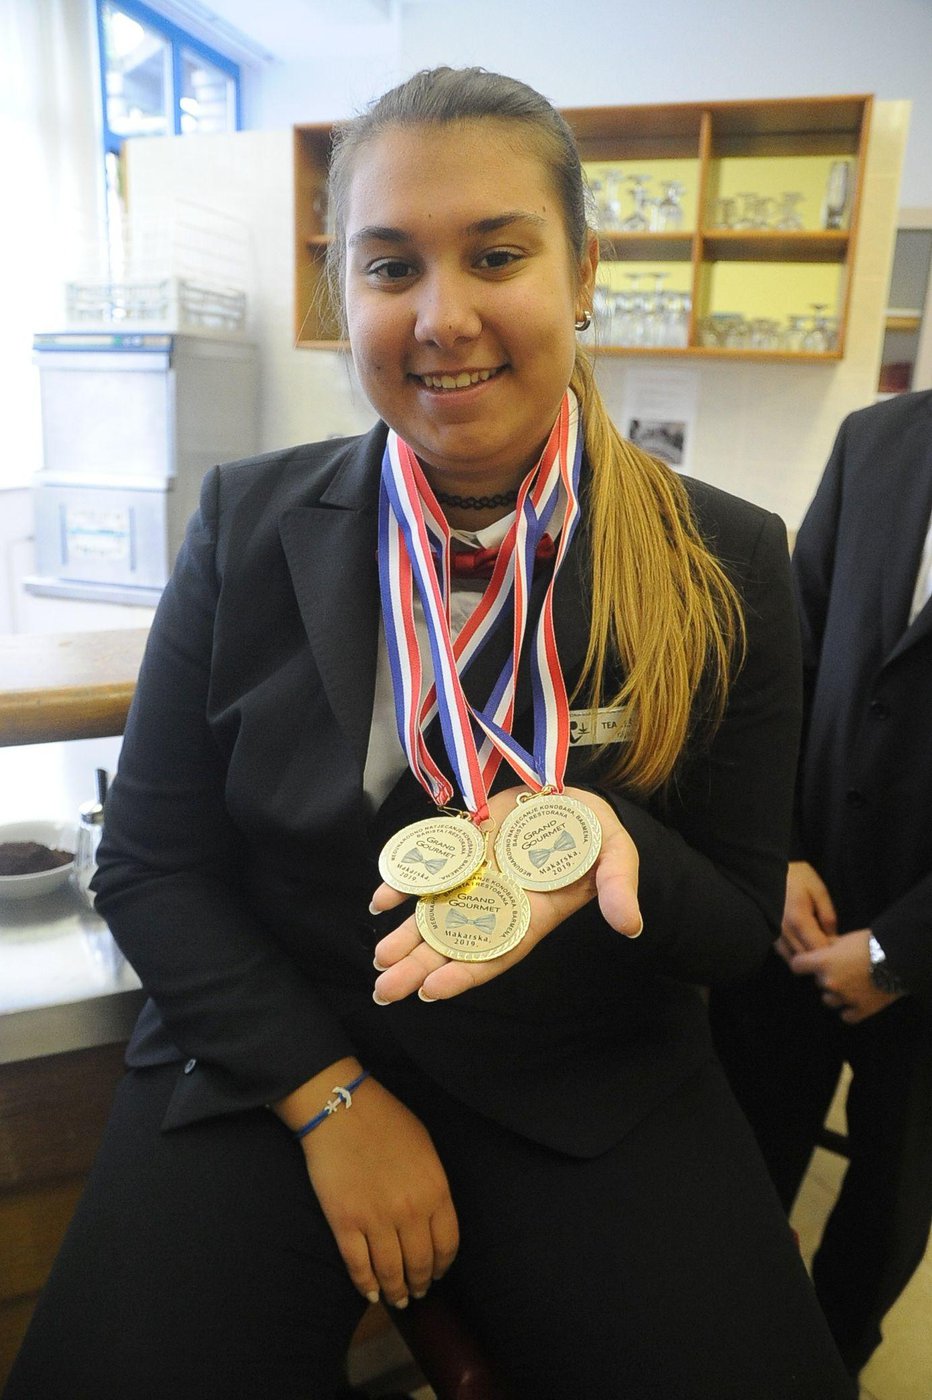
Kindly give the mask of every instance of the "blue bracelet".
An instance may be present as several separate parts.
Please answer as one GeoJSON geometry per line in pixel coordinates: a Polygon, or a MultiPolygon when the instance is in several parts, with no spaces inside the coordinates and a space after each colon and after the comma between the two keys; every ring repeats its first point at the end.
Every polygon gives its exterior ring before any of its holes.
{"type": "Polygon", "coordinates": [[[333,1115],[339,1108],[344,1107],[348,1109],[352,1103],[352,1094],[364,1080],[371,1076],[369,1071],[364,1071],[346,1086],[335,1086],[332,1091],[333,1096],[327,1103],[324,1108],[301,1127],[293,1132],[293,1137],[297,1140],[302,1139],[328,1117],[333,1115]]]}

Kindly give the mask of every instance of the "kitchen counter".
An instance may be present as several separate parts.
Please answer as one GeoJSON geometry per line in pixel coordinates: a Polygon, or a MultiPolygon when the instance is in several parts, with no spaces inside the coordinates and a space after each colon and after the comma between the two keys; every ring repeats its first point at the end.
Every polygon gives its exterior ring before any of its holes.
{"type": "MultiPolygon", "coordinates": [[[[25,901],[0,900],[0,1065],[127,1040],[142,1001],[138,979],[118,950],[104,922],[89,909],[69,885],[50,895],[25,901]]],[[[121,739],[114,737],[0,748],[0,823],[36,818],[75,823],[79,806],[95,796],[95,768],[116,769],[121,739]]]]}
{"type": "Polygon", "coordinates": [[[86,907],[71,887],[28,901],[0,901],[0,1065],[127,1040],[143,1000],[138,977],[118,949],[104,921],[86,907]]]}
{"type": "Polygon", "coordinates": [[[60,634],[0,634],[0,745],[14,745],[122,734],[149,630],[143,628],[60,634]]]}

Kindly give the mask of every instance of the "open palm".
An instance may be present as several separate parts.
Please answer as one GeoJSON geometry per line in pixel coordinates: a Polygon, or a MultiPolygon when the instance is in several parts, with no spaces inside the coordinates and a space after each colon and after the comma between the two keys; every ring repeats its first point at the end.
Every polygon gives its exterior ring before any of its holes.
{"type": "MultiPolygon", "coordinates": [[[[610,805],[603,799],[587,791],[567,787],[566,794],[585,803],[597,815],[603,835],[599,857],[590,870],[573,884],[547,893],[527,891],[531,912],[529,928],[523,939],[509,952],[488,962],[459,962],[446,958],[422,940],[413,914],[382,940],[375,949],[377,966],[383,969],[375,983],[376,998],[383,1002],[395,1002],[416,992],[424,999],[447,999],[491,980],[521,961],[552,930],[596,897],[605,920],[618,932],[629,937],[637,937],[643,926],[637,900],[638,856],[635,845],[610,805]]],[[[526,788],[517,787],[494,794],[489,803],[491,819],[496,830],[526,788]]],[[[383,913],[409,898],[383,882],[373,894],[373,908],[383,913]]]]}

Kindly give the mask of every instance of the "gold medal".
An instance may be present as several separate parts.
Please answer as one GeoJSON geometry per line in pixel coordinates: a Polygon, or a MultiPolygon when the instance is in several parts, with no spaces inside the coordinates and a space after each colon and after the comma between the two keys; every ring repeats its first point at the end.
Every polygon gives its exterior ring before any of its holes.
{"type": "Polygon", "coordinates": [[[401,893],[434,895],[450,890],[467,882],[483,864],[486,858],[486,838],[468,817],[452,814],[420,820],[405,827],[387,842],[379,856],[379,870],[383,880],[401,893]]]}
{"type": "Polygon", "coordinates": [[[593,810],[580,801],[559,793],[521,794],[518,804],[503,821],[495,840],[495,854],[499,869],[528,891],[551,891],[572,884],[588,871],[597,859],[601,846],[601,827],[593,810]]]}
{"type": "Polygon", "coordinates": [[[488,961],[504,955],[519,943],[526,933],[530,920],[530,906],[524,891],[511,880],[486,869],[482,874],[461,888],[419,900],[415,912],[418,931],[426,943],[448,958],[459,961],[488,961]]]}

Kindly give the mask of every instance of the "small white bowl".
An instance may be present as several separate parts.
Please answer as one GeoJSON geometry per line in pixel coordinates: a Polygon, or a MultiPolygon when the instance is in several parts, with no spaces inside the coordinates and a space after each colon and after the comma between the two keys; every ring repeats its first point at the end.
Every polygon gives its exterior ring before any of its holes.
{"type": "MultiPolygon", "coordinates": [[[[37,820],[0,825],[0,843],[33,841],[55,849],[75,851],[76,830],[74,824],[37,820]]],[[[73,859],[67,863],[48,870],[29,874],[0,876],[0,899],[25,899],[47,894],[67,884],[73,869],[73,859]]]]}

